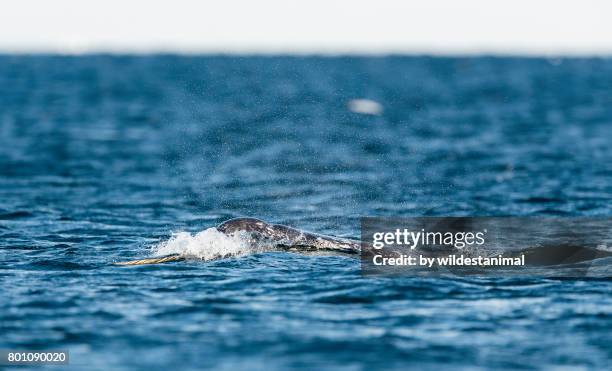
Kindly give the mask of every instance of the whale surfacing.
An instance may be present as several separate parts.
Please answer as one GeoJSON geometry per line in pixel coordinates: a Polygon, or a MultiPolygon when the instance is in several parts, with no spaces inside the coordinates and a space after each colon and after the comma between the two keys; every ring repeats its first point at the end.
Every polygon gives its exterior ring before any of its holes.
{"type": "MultiPolygon", "coordinates": [[[[357,241],[313,233],[278,224],[270,224],[258,219],[245,217],[232,219],[222,223],[216,227],[217,231],[229,236],[238,234],[247,239],[247,243],[256,246],[267,246],[266,251],[286,251],[310,254],[348,254],[352,255],[360,253],[360,245],[357,241]]],[[[134,265],[155,264],[185,260],[190,257],[180,254],[173,254],[165,256],[114,263],[116,265],[134,265]]],[[[218,256],[218,258],[224,258],[229,256],[218,256]]]]}
{"type": "Polygon", "coordinates": [[[251,237],[256,241],[262,239],[272,243],[280,250],[309,251],[328,251],[347,254],[358,254],[360,250],[359,242],[351,240],[318,234],[304,231],[278,224],[269,224],[261,220],[253,218],[235,218],[218,225],[217,230],[228,235],[237,232],[245,232],[250,233],[251,237]]]}

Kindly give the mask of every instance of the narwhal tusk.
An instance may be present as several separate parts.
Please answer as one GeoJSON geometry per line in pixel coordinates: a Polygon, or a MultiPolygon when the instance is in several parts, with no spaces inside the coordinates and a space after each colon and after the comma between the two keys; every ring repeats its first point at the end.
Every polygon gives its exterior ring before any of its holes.
{"type": "Polygon", "coordinates": [[[112,263],[115,265],[126,266],[138,265],[157,264],[171,262],[186,260],[184,256],[177,254],[173,254],[175,255],[170,255],[161,257],[151,258],[136,260],[112,263]]]}

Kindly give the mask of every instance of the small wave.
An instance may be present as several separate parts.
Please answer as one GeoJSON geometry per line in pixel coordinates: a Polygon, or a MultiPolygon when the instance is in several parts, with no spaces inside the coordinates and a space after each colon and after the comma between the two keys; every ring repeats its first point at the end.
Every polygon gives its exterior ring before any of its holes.
{"type": "Polygon", "coordinates": [[[33,216],[35,215],[30,212],[26,211],[15,211],[11,212],[8,212],[0,213],[0,220],[8,220],[19,219],[28,218],[33,216]]]}
{"type": "Polygon", "coordinates": [[[173,233],[170,239],[159,244],[153,248],[153,256],[162,256],[176,254],[189,258],[200,259],[204,261],[222,258],[235,257],[261,252],[271,251],[274,249],[272,245],[264,242],[257,242],[252,240],[249,233],[239,232],[227,235],[219,231],[215,228],[209,228],[195,234],[187,232],[181,232],[173,233]]]}
{"type": "Polygon", "coordinates": [[[64,261],[56,259],[45,259],[41,260],[37,260],[28,264],[31,269],[52,270],[84,270],[93,269],[97,267],[95,265],[87,264],[83,264],[74,262],[64,261]]]}

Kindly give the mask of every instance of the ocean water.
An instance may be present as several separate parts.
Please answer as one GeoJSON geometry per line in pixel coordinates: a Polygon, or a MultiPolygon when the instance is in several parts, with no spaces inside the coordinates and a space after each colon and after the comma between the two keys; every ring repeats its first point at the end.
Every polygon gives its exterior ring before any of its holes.
{"type": "Polygon", "coordinates": [[[502,278],[362,277],[358,259],[336,256],[310,256],[281,252],[258,252],[206,230],[232,217],[248,216],[330,235],[358,238],[360,216],[612,216],[612,59],[589,59],[381,57],[125,56],[4,56],[0,61],[0,349],[70,349],[70,369],[295,369],[334,368],[346,370],[395,369],[574,367],[605,370],[612,362],[612,282],[608,279],[502,278]],[[230,251],[236,258],[133,267],[115,267],[111,263],[185,249],[230,251]],[[376,116],[351,112],[354,98],[377,101],[383,109],[376,116]]]}

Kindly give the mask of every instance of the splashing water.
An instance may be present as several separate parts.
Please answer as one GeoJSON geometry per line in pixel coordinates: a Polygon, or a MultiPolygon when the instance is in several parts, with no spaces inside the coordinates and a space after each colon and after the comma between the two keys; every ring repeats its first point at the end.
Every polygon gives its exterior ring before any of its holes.
{"type": "Polygon", "coordinates": [[[273,250],[273,245],[266,243],[260,243],[253,241],[250,234],[245,232],[240,232],[228,235],[219,231],[215,228],[209,228],[195,234],[187,232],[181,232],[173,233],[170,239],[159,244],[153,248],[153,256],[162,256],[176,254],[189,258],[200,259],[205,261],[220,258],[244,256],[245,255],[273,250]]]}

